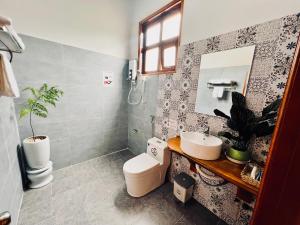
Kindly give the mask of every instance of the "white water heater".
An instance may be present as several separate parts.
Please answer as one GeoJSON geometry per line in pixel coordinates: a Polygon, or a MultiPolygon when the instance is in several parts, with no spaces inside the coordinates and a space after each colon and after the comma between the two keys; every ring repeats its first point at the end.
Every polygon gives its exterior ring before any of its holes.
{"type": "Polygon", "coordinates": [[[137,74],[137,60],[136,59],[130,60],[129,63],[128,79],[128,80],[132,80],[130,81],[134,83],[136,82],[137,74]]]}

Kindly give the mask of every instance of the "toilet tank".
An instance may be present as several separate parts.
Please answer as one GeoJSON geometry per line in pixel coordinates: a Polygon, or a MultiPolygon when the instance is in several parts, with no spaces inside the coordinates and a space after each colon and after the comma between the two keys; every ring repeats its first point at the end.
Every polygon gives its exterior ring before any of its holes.
{"type": "Polygon", "coordinates": [[[162,164],[169,163],[170,157],[170,153],[167,149],[167,142],[161,140],[155,137],[149,139],[147,145],[147,154],[148,154],[157,160],[162,164]]]}

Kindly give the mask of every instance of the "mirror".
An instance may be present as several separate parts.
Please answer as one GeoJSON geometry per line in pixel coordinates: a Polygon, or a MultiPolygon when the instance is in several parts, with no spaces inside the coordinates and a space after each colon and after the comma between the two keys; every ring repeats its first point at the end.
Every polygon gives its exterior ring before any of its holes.
{"type": "Polygon", "coordinates": [[[234,91],[241,93],[245,96],[249,77],[251,69],[255,47],[255,45],[251,46],[207,54],[201,56],[200,72],[199,74],[197,94],[195,109],[196,112],[210,115],[214,115],[213,110],[217,108],[229,115],[232,103],[231,98],[231,93],[234,91]]]}

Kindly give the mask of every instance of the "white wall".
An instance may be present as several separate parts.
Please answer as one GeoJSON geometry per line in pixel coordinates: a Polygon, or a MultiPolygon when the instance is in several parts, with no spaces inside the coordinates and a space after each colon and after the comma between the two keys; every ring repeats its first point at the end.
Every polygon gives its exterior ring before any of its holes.
{"type": "MultiPolygon", "coordinates": [[[[18,32],[36,37],[103,53],[120,57],[137,57],[137,48],[138,22],[156,10],[157,10],[172,0],[91,0],[87,1],[83,0],[0,0],[0,15],[5,15],[11,17],[18,32]]],[[[300,0],[228,0],[224,1],[216,0],[185,0],[184,9],[182,39],[182,44],[203,39],[212,36],[232,31],[241,28],[270,20],[298,12],[300,12],[300,0]]]]}
{"type": "Polygon", "coordinates": [[[131,19],[130,40],[130,58],[137,58],[138,52],[138,29],[139,25],[138,25],[140,21],[151,14],[171,1],[172,0],[132,0],[133,4],[132,5],[131,19]]]}
{"type": "MultiPolygon", "coordinates": [[[[237,0],[228,0],[224,1],[216,0],[184,0],[184,9],[182,35],[181,44],[184,44],[208,38],[209,37],[233,31],[245,27],[257,24],[292,14],[300,12],[300,0],[245,0],[241,1],[237,0]]],[[[172,0],[134,0],[135,2],[134,14],[132,18],[132,22],[131,37],[130,41],[131,45],[131,57],[137,57],[137,46],[138,26],[138,22],[159,8],[171,1],[172,0]]]]}
{"type": "Polygon", "coordinates": [[[11,17],[17,32],[65,44],[95,51],[124,58],[128,56],[128,48],[129,32],[128,28],[129,20],[129,11],[131,0],[40,0],[0,0],[0,15],[5,15],[11,17]]]}

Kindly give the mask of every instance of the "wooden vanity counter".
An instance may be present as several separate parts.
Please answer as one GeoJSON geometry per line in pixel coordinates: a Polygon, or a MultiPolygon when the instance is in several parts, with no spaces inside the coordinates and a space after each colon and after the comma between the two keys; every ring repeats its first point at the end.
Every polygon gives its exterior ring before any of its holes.
{"type": "Polygon", "coordinates": [[[223,154],[220,159],[211,161],[207,160],[203,160],[194,158],[184,153],[183,152],[180,147],[180,137],[176,137],[168,140],[168,146],[169,150],[179,154],[187,158],[191,161],[198,164],[207,169],[226,180],[231,183],[235,184],[236,186],[253,194],[256,196],[258,193],[258,188],[249,184],[244,182],[241,178],[241,172],[244,166],[245,165],[239,165],[229,161],[223,154]]]}

